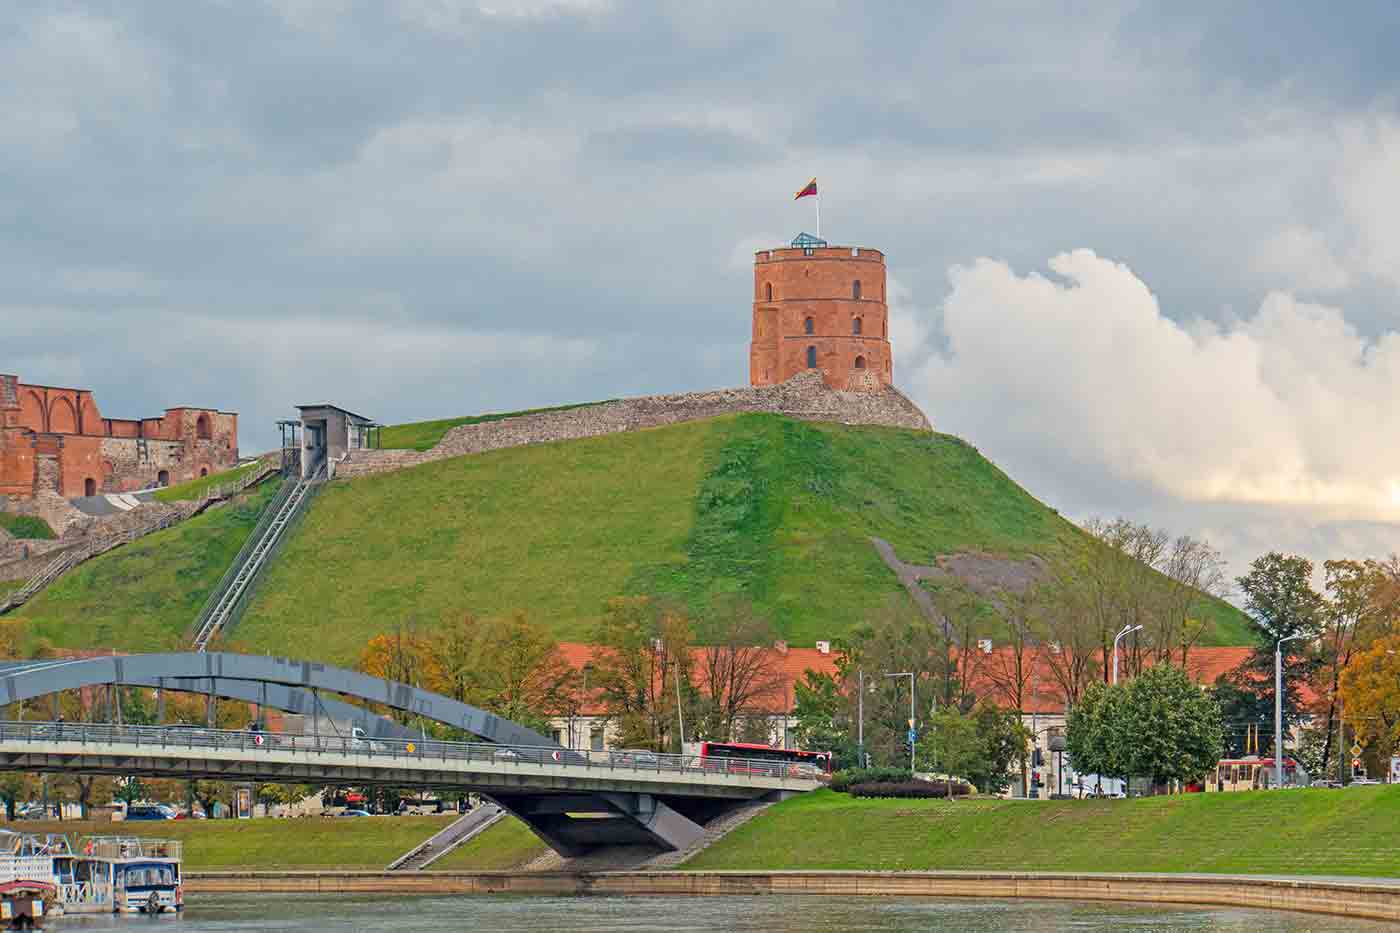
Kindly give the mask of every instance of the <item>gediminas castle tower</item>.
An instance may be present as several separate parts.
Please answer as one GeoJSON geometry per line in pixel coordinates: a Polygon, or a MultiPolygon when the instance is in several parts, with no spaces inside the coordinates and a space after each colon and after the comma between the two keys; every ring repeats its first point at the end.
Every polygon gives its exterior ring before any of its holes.
{"type": "Polygon", "coordinates": [[[803,233],[789,247],[759,251],[755,256],[753,320],[750,361],[750,384],[757,386],[783,382],[803,370],[819,370],[826,384],[838,390],[871,391],[892,384],[892,356],[888,333],[885,262],[882,252],[864,247],[837,247],[803,233]]]}

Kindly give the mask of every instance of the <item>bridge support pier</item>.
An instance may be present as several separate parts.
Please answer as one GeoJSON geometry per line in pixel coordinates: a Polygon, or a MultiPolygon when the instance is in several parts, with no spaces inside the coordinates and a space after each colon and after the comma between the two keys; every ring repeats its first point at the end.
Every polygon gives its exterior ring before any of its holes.
{"type": "Polygon", "coordinates": [[[497,793],[490,795],[500,806],[526,823],[545,843],[565,857],[577,857],[602,846],[650,844],[663,851],[683,850],[704,836],[703,827],[653,794],[622,792],[602,792],[569,795],[503,794],[497,793]]]}

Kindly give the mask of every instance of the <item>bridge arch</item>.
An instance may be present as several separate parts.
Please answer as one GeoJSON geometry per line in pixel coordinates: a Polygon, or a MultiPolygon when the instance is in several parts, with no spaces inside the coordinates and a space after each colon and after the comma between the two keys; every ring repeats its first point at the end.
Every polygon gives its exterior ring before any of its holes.
{"type": "Polygon", "coordinates": [[[0,703],[8,704],[84,687],[111,685],[151,687],[259,703],[296,714],[310,714],[317,705],[325,714],[368,724],[371,735],[379,738],[408,733],[406,729],[356,706],[319,696],[324,692],[379,704],[461,729],[485,741],[510,745],[562,747],[552,739],[484,710],[426,690],[317,662],[222,652],[200,652],[70,658],[0,664],[0,703]]]}

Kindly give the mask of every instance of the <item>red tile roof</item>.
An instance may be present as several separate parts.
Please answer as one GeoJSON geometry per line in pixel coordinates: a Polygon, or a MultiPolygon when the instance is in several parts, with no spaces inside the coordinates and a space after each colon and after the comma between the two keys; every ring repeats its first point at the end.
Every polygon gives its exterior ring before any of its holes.
{"type": "MultiPolygon", "coordinates": [[[[833,652],[824,653],[815,648],[775,647],[769,649],[782,686],[768,705],[776,712],[792,709],[794,684],[809,670],[835,675],[837,655],[833,652]]],[[[1023,693],[1023,708],[1026,713],[1055,714],[1063,712],[1065,705],[1063,693],[1053,675],[1049,660],[1039,654],[1025,658],[1026,670],[1023,693]]],[[[1009,704],[1012,698],[1009,686],[1015,678],[1008,673],[1014,669],[1013,652],[1004,645],[988,654],[973,655],[972,690],[999,703],[1009,704]]],[[[1197,647],[1188,654],[1187,670],[1194,680],[1204,685],[1213,684],[1219,676],[1235,668],[1249,656],[1251,649],[1244,647],[1197,647]]],[[[579,643],[560,643],[560,649],[566,662],[576,669],[594,661],[599,651],[598,646],[579,643]]],[[[580,712],[584,715],[602,715],[605,711],[597,702],[590,702],[580,712]]],[[[704,648],[696,647],[692,651],[697,670],[701,670],[704,648]]]]}

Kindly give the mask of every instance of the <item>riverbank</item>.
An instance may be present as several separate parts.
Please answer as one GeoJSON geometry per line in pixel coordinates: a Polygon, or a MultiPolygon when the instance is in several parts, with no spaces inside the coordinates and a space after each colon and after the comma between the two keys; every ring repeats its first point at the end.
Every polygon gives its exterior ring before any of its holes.
{"type": "Polygon", "coordinates": [[[1326,876],[1400,878],[1400,786],[1366,786],[1339,790],[1317,789],[1249,793],[1193,794],[1128,800],[1042,801],[976,799],[960,801],[864,800],[824,790],[783,801],[741,826],[684,864],[687,870],[838,870],[863,871],[1146,872],[1234,874],[1256,876],[1326,876]]]}
{"type": "Polygon", "coordinates": [[[661,895],[683,896],[804,895],[1063,899],[1081,901],[1113,901],[1181,905],[1206,905],[1293,911],[1400,922],[1400,881],[1358,879],[1284,878],[1190,874],[1113,874],[1089,873],[780,871],[776,872],[608,872],[604,873],[428,872],[410,873],[360,872],[187,872],[183,881],[187,895],[238,893],[370,894],[661,895]]]}

